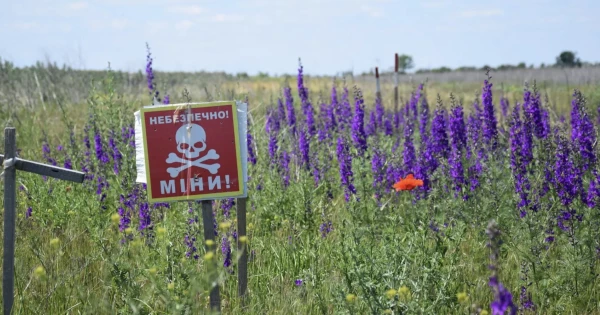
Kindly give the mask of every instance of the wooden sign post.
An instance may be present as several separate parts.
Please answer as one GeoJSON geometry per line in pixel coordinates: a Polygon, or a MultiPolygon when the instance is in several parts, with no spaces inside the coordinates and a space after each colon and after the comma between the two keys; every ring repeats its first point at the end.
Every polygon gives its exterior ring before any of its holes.
{"type": "Polygon", "coordinates": [[[399,63],[398,55],[396,52],[395,56],[395,60],[394,65],[395,63],[394,78],[394,110],[395,114],[398,111],[399,103],[398,99],[399,97],[398,87],[399,81],[398,77],[399,63]]]}
{"type": "MultiPolygon", "coordinates": [[[[215,235],[213,224],[212,200],[228,198],[245,198],[247,194],[246,187],[247,177],[245,152],[242,148],[246,144],[244,128],[245,123],[245,110],[240,110],[235,102],[226,101],[203,103],[191,103],[144,107],[139,113],[139,122],[142,139],[139,152],[143,157],[143,168],[137,170],[145,173],[149,202],[164,202],[202,200],[202,212],[205,241],[214,241],[215,235]]],[[[220,311],[220,297],[218,279],[216,276],[210,290],[210,306],[213,311],[220,311]]],[[[242,218],[238,218],[238,237],[245,235],[245,211],[242,218]]],[[[246,278],[239,281],[244,287],[237,292],[245,292],[246,278]]],[[[206,252],[215,250],[205,244],[206,252]]],[[[240,274],[246,276],[246,266],[240,274]]]]}
{"type": "Polygon", "coordinates": [[[4,155],[0,155],[0,161],[3,165],[4,187],[4,229],[3,268],[3,279],[2,283],[3,295],[4,314],[7,315],[11,314],[14,298],[14,263],[15,241],[15,219],[16,197],[16,170],[34,173],[41,175],[79,183],[83,182],[85,174],[81,172],[44,164],[26,160],[16,157],[16,130],[13,126],[5,129],[5,150],[4,155]]]}
{"type": "Polygon", "coordinates": [[[381,94],[380,83],[378,67],[375,68],[376,82],[376,98],[381,99],[381,94]]]}
{"type": "Polygon", "coordinates": [[[242,298],[242,303],[246,302],[245,301],[247,286],[247,265],[248,261],[247,244],[239,240],[241,237],[246,236],[246,198],[237,198],[237,225],[238,231],[237,248],[241,253],[241,255],[238,264],[238,296],[242,298]]]}

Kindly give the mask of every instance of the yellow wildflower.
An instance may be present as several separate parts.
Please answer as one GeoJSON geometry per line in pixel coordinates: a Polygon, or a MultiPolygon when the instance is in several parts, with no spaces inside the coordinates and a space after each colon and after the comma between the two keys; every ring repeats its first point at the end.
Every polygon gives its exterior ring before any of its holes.
{"type": "Polygon", "coordinates": [[[244,244],[248,242],[248,237],[246,236],[240,236],[239,239],[240,243],[244,244]]]}
{"type": "Polygon", "coordinates": [[[385,292],[385,294],[388,299],[392,299],[396,296],[397,292],[395,289],[390,289],[385,292]]]}
{"type": "Polygon", "coordinates": [[[457,294],[457,298],[459,303],[463,303],[467,301],[468,300],[468,296],[466,292],[461,292],[457,294]]]}
{"type": "Polygon", "coordinates": [[[214,257],[214,253],[211,251],[207,252],[204,256],[204,259],[208,261],[212,260],[214,257]]]}
{"type": "Polygon", "coordinates": [[[352,294],[347,294],[346,297],[346,301],[349,303],[354,303],[356,301],[357,297],[356,295],[352,294]]]}
{"type": "Polygon", "coordinates": [[[58,246],[60,242],[59,238],[54,238],[50,240],[50,244],[52,247],[56,247],[58,246]]]}
{"type": "Polygon", "coordinates": [[[45,269],[42,266],[38,266],[34,271],[34,275],[38,278],[41,278],[45,277],[46,273],[45,269]]]}
{"type": "Polygon", "coordinates": [[[121,217],[118,213],[114,213],[111,217],[111,220],[114,224],[118,224],[121,218],[121,217]]]}
{"type": "Polygon", "coordinates": [[[219,228],[223,231],[227,231],[231,226],[231,223],[229,222],[223,222],[219,224],[219,228]]]}
{"type": "Polygon", "coordinates": [[[172,282],[168,284],[168,290],[173,290],[175,286],[174,283],[172,283],[172,282]]]}
{"type": "Polygon", "coordinates": [[[411,294],[410,289],[406,286],[402,286],[402,287],[398,289],[398,293],[400,298],[406,300],[407,300],[411,298],[411,294]]]}
{"type": "Polygon", "coordinates": [[[206,240],[205,243],[207,246],[211,247],[215,245],[215,242],[214,241],[209,239],[210,240],[206,240]]]}
{"type": "Polygon", "coordinates": [[[483,315],[488,315],[489,314],[487,310],[480,310],[482,311],[478,314],[483,315]]]}

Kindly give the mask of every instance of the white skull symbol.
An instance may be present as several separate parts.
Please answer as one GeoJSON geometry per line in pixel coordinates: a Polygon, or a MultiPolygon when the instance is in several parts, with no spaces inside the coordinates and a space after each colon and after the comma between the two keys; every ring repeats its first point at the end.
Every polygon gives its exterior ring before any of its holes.
{"type": "Polygon", "coordinates": [[[182,126],[177,130],[176,134],[177,148],[178,152],[184,154],[187,159],[191,159],[199,157],[200,153],[205,150],[206,146],[206,134],[204,129],[200,125],[194,124],[187,124],[182,126]]]}

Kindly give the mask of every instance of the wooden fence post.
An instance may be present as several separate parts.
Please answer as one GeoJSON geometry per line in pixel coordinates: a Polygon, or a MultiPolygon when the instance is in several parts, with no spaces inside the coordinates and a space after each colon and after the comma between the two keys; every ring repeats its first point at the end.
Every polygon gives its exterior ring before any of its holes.
{"type": "Polygon", "coordinates": [[[240,239],[242,236],[246,236],[246,206],[247,198],[237,198],[237,226],[238,234],[237,245],[237,249],[241,252],[241,256],[238,262],[238,296],[242,298],[242,303],[244,303],[246,299],[247,281],[247,268],[248,258],[247,247],[247,243],[241,242],[240,239]]]}
{"type": "Polygon", "coordinates": [[[381,94],[380,83],[378,67],[375,68],[376,82],[376,98],[380,99],[381,101],[381,94]]]}
{"type": "Polygon", "coordinates": [[[3,275],[2,285],[3,293],[3,310],[5,315],[11,314],[14,300],[14,267],[15,245],[15,222],[16,200],[16,170],[23,171],[79,183],[83,183],[85,174],[81,172],[54,166],[21,159],[16,156],[16,129],[8,126],[5,130],[5,151],[4,155],[0,154],[0,162],[3,166],[4,194],[4,222],[3,275]]]}
{"type": "Polygon", "coordinates": [[[3,270],[3,294],[4,314],[7,315],[11,314],[14,298],[14,263],[15,241],[15,219],[16,197],[16,170],[15,166],[16,156],[16,129],[13,127],[5,128],[5,152],[3,164],[4,172],[4,227],[3,270]]]}
{"type": "Polygon", "coordinates": [[[394,110],[395,114],[398,110],[399,104],[398,97],[399,99],[398,82],[398,72],[399,64],[398,55],[396,52],[395,56],[395,60],[394,81],[394,110]]]}
{"type": "MultiPolygon", "coordinates": [[[[205,247],[207,252],[214,249],[217,245],[215,244],[213,248],[210,248],[206,243],[206,241],[215,239],[215,233],[213,224],[214,220],[212,208],[212,200],[202,200],[202,213],[204,229],[205,247]]],[[[218,276],[214,282],[210,292],[210,304],[211,310],[220,312],[220,295],[219,291],[218,276]]],[[[210,263],[214,265],[209,269],[216,270],[215,262],[210,263]]],[[[214,259],[216,260],[216,255],[214,259]]]]}

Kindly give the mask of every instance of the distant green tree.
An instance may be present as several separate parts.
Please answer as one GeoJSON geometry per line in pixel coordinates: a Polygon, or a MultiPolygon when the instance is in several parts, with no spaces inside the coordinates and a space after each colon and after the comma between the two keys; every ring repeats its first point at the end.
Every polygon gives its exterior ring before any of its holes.
{"type": "Polygon", "coordinates": [[[565,67],[581,67],[582,63],[580,59],[576,57],[576,53],[571,51],[564,51],[560,53],[560,55],[556,57],[556,66],[565,67]]]}
{"type": "Polygon", "coordinates": [[[403,54],[399,56],[398,57],[398,62],[399,70],[401,73],[405,73],[407,69],[408,70],[411,69],[414,67],[414,62],[412,56],[406,55],[407,54],[403,54]]]}

